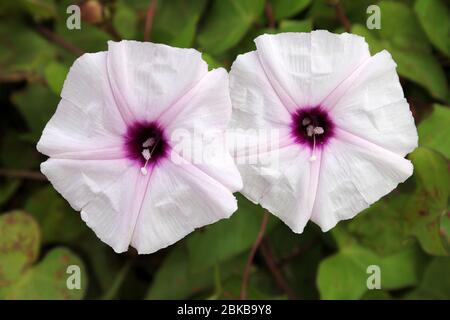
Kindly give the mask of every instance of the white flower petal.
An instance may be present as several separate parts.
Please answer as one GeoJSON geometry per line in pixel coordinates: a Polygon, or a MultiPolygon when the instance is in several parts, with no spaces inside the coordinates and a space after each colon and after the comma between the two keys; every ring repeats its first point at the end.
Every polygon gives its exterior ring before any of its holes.
{"type": "Polygon", "coordinates": [[[130,119],[154,120],[165,110],[173,104],[199,82],[201,78],[207,74],[207,65],[201,58],[201,54],[193,49],[172,48],[166,45],[145,42],[125,41],[118,42],[108,42],[108,70],[113,90],[117,100],[128,110],[130,119]]]}
{"type": "Polygon", "coordinates": [[[300,106],[316,106],[324,99],[361,64],[371,56],[364,38],[351,34],[346,33],[338,35],[322,30],[309,33],[283,33],[275,35],[262,35],[255,39],[258,56],[271,83],[287,108],[293,112],[300,106]]]}
{"type": "Polygon", "coordinates": [[[233,119],[231,125],[232,128],[249,129],[254,129],[272,127],[289,127],[291,120],[291,115],[283,104],[267,78],[267,76],[259,61],[256,51],[239,55],[232,65],[230,73],[230,92],[233,108],[233,119]]]}
{"type": "Polygon", "coordinates": [[[369,62],[364,65],[353,80],[339,89],[332,108],[332,116],[336,125],[356,135],[404,156],[417,147],[418,137],[412,114],[406,101],[395,69],[396,65],[388,51],[382,51],[371,58],[369,62]]]}
{"type": "Polygon", "coordinates": [[[149,180],[149,176],[142,175],[140,171],[135,168],[130,168],[117,180],[105,189],[98,193],[81,211],[81,216],[88,226],[93,229],[96,234],[101,240],[109,245],[118,253],[127,251],[131,243],[138,218],[141,213],[143,200],[146,195],[149,180]]]}
{"type": "Polygon", "coordinates": [[[311,220],[320,226],[323,231],[327,231],[336,225],[340,220],[349,219],[394,189],[399,183],[403,182],[413,173],[412,163],[397,154],[340,129],[337,129],[337,138],[331,141],[322,155],[320,177],[311,220]]]}
{"type": "Polygon", "coordinates": [[[185,236],[197,228],[217,221],[224,218],[228,218],[237,208],[237,202],[232,193],[222,185],[189,163],[179,158],[174,162],[166,161],[152,172],[147,193],[143,202],[141,211],[137,221],[131,245],[136,248],[140,254],[151,253],[172,244],[185,236]]]}
{"type": "Polygon", "coordinates": [[[228,73],[222,68],[211,71],[187,94],[159,118],[160,122],[167,125],[170,143],[174,151],[185,159],[189,161],[202,171],[226,186],[233,192],[240,190],[242,186],[242,181],[239,173],[227,148],[225,137],[225,132],[231,116],[231,105],[228,86],[228,73]]]}
{"type": "Polygon", "coordinates": [[[80,161],[77,159],[64,159],[50,158],[41,164],[41,171],[47,177],[54,187],[69,203],[75,210],[80,210],[90,201],[122,176],[130,167],[130,163],[126,160],[122,159],[116,160],[86,160],[80,161]]]}
{"type": "Polygon", "coordinates": [[[120,156],[121,152],[118,148],[121,144],[120,136],[125,130],[125,124],[113,97],[109,83],[106,67],[106,52],[101,52],[92,54],[85,54],[75,61],[68,74],[61,94],[62,98],[55,113],[46,126],[37,147],[40,152],[55,157],[89,158],[96,159],[103,156],[108,158],[120,156]],[[91,157],[90,152],[94,153],[91,157]]]}
{"type": "Polygon", "coordinates": [[[228,74],[225,69],[219,68],[209,72],[187,93],[161,115],[158,120],[166,127],[170,134],[173,130],[182,129],[187,129],[191,132],[202,132],[212,130],[225,130],[230,120],[232,108],[229,95],[228,80],[228,74]]]}
{"type": "Polygon", "coordinates": [[[302,233],[305,225],[311,217],[312,209],[314,202],[314,196],[317,185],[317,181],[313,180],[317,175],[318,167],[317,162],[313,163],[309,162],[310,154],[309,150],[304,149],[290,164],[282,173],[273,185],[264,192],[260,201],[261,206],[265,208],[270,212],[279,218],[291,228],[295,233],[302,233]]]}
{"type": "Polygon", "coordinates": [[[242,189],[242,180],[239,172],[227,146],[225,134],[220,131],[212,131],[204,135],[193,137],[190,135],[186,138],[181,139],[177,142],[173,141],[171,143],[174,147],[170,153],[176,158],[181,157],[192,164],[198,169],[225,186],[233,193],[242,189]]]}
{"type": "Polygon", "coordinates": [[[245,154],[239,155],[235,158],[236,164],[241,174],[243,182],[243,186],[241,193],[254,203],[259,203],[266,192],[272,188],[272,187],[289,167],[295,163],[301,151],[297,145],[291,145],[279,149],[269,150],[264,152],[260,152],[248,155],[245,154]]]}

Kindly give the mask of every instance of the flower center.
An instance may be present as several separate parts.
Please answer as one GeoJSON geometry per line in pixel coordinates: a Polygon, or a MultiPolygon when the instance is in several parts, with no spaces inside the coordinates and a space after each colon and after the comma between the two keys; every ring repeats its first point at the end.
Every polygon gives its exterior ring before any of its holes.
{"type": "Polygon", "coordinates": [[[292,134],[298,143],[308,146],[312,150],[312,154],[309,161],[315,161],[316,157],[315,152],[317,148],[323,148],[334,134],[334,125],[327,112],[319,106],[315,106],[317,107],[301,108],[293,115],[292,130],[292,134]]]}
{"type": "Polygon", "coordinates": [[[164,135],[163,129],[155,122],[137,122],[128,127],[127,131],[124,137],[125,141],[125,145],[126,157],[139,165],[142,174],[147,175],[149,167],[154,165],[167,155],[168,145],[167,141],[164,135]]]}

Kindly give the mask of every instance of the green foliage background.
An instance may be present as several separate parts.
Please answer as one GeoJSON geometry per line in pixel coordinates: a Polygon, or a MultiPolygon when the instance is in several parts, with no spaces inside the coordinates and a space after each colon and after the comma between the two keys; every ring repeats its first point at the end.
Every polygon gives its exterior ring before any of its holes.
{"type": "MultiPolygon", "coordinates": [[[[324,234],[310,222],[302,235],[295,234],[271,215],[261,251],[257,254],[251,269],[247,298],[354,299],[450,299],[450,213],[448,208],[450,188],[449,164],[450,154],[450,95],[448,86],[450,65],[450,11],[446,0],[341,0],[157,0],[150,40],[175,46],[199,48],[211,67],[223,66],[228,69],[237,55],[254,49],[253,39],[259,34],[291,31],[307,32],[313,29],[325,29],[339,33],[344,31],[345,20],[336,16],[336,6],[342,6],[351,25],[351,32],[365,36],[373,53],[386,47],[397,62],[401,81],[418,126],[421,146],[409,156],[415,166],[414,176],[390,194],[352,220],[339,223],[335,229],[324,234]],[[382,274],[382,289],[368,291],[366,267],[372,264],[380,265],[382,274]],[[368,30],[366,8],[377,3],[381,10],[381,30],[368,30]],[[273,275],[274,268],[285,282],[273,275]]],[[[198,298],[203,299],[238,298],[244,265],[261,225],[262,209],[239,196],[239,210],[229,219],[196,231],[175,245],[151,255],[139,256],[132,250],[120,255],[98,240],[66,202],[39,174],[39,163],[45,160],[34,148],[45,124],[54,112],[59,100],[59,94],[68,69],[80,53],[106,50],[106,40],[121,38],[143,40],[145,20],[151,0],[76,1],[83,8],[82,30],[68,30],[66,7],[74,1],[60,0],[1,0],[0,5],[0,168],[0,299],[112,299],[117,298],[158,299],[198,298]],[[70,264],[80,265],[82,273],[82,290],[66,290],[66,267],[70,264]]]]}

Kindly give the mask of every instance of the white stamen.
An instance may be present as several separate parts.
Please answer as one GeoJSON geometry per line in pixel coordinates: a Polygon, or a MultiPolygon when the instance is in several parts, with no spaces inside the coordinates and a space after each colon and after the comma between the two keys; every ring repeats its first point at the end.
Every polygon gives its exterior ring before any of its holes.
{"type": "Polygon", "coordinates": [[[307,134],[309,137],[313,136],[314,132],[314,127],[312,125],[308,125],[307,129],[306,127],[307,134]]]}
{"type": "Polygon", "coordinates": [[[305,126],[309,125],[311,122],[312,121],[308,118],[304,118],[302,121],[302,125],[305,126]]]}
{"type": "Polygon", "coordinates": [[[145,148],[151,147],[155,142],[155,139],[151,137],[152,138],[149,138],[141,145],[145,148]]]}
{"type": "Polygon", "coordinates": [[[142,155],[147,162],[151,157],[151,154],[149,150],[150,149],[145,149],[142,151],[142,155]]]}
{"type": "Polygon", "coordinates": [[[140,168],[141,172],[143,175],[147,175],[148,171],[146,167],[148,163],[149,159],[150,160],[153,153],[159,141],[159,138],[155,143],[155,139],[153,138],[149,138],[143,143],[143,147],[145,147],[146,148],[142,150],[142,155],[146,161],[143,167],[140,168]],[[152,150],[147,149],[147,147],[151,147],[149,146],[153,146],[152,150]]]}
{"type": "Polygon", "coordinates": [[[316,135],[313,131],[313,147],[312,154],[309,160],[311,161],[309,162],[314,162],[317,158],[315,154],[316,141],[315,136],[316,135]]]}
{"type": "Polygon", "coordinates": [[[315,127],[313,131],[315,133],[313,134],[317,134],[319,135],[324,133],[324,129],[321,127],[315,127]]]}

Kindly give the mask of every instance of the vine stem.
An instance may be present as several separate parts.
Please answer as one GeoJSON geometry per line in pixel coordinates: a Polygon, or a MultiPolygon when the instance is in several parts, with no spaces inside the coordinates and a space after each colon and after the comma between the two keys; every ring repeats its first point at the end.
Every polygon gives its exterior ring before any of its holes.
{"type": "Polygon", "coordinates": [[[63,48],[69,52],[77,56],[84,54],[84,51],[81,49],[68,42],[62,37],[55,33],[49,29],[41,25],[37,24],[36,27],[37,32],[39,33],[48,40],[59,46],[63,48]]]}
{"type": "Polygon", "coordinates": [[[271,273],[278,287],[284,292],[285,292],[289,299],[297,299],[297,298],[293,290],[291,289],[278,266],[273,257],[271,248],[269,244],[265,241],[263,241],[260,247],[260,251],[267,267],[271,273]]]}
{"type": "Polygon", "coordinates": [[[157,0],[151,0],[151,1],[147,10],[146,15],[144,30],[144,41],[149,41],[150,39],[150,35],[152,28],[155,12],[156,10],[157,0]]]}
{"type": "Polygon", "coordinates": [[[346,14],[345,9],[340,1],[341,0],[337,0],[335,4],[334,5],[336,13],[336,15],[340,22],[344,27],[346,31],[347,32],[351,32],[352,26],[350,21],[346,14]]]}
{"type": "Polygon", "coordinates": [[[19,178],[26,179],[43,181],[47,181],[47,179],[42,173],[33,171],[24,170],[20,170],[8,169],[0,168],[0,176],[14,178],[19,178]]]}
{"type": "Polygon", "coordinates": [[[266,2],[265,9],[265,14],[268,21],[268,27],[271,28],[275,28],[276,26],[276,22],[274,16],[273,8],[270,2],[266,2]]]}
{"type": "Polygon", "coordinates": [[[255,256],[258,249],[263,239],[267,224],[269,216],[269,212],[265,209],[262,219],[260,229],[251,249],[250,253],[247,260],[242,279],[240,297],[241,300],[245,300],[247,295],[247,289],[250,272],[251,267],[255,256]]]}

